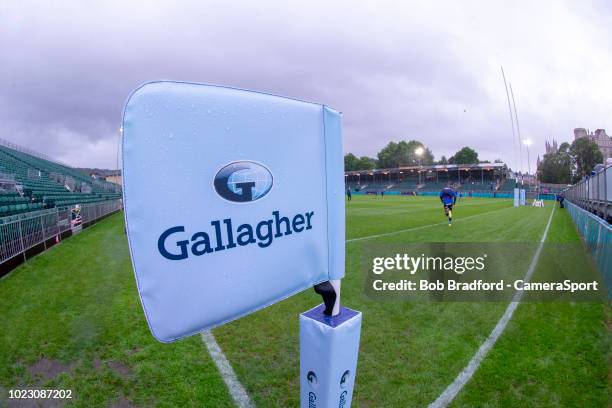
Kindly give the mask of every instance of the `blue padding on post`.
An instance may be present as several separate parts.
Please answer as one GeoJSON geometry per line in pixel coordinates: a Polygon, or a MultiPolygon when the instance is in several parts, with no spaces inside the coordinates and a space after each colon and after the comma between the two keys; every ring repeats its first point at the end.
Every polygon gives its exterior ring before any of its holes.
{"type": "Polygon", "coordinates": [[[339,316],[329,317],[322,315],[322,304],[313,309],[300,315],[300,403],[302,408],[350,407],[354,387],[359,347],[362,313],[343,307],[339,316]]]}
{"type": "Polygon", "coordinates": [[[360,313],[354,310],[341,306],[339,314],[335,316],[328,316],[323,313],[325,309],[325,305],[322,304],[302,314],[302,315],[306,317],[327,325],[334,328],[349,320],[360,313]]]}

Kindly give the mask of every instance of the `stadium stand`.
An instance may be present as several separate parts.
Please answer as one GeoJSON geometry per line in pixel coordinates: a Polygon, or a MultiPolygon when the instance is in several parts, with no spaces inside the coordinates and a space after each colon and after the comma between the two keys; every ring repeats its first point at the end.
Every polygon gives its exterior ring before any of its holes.
{"type": "Polygon", "coordinates": [[[350,191],[357,192],[362,190],[362,189],[367,187],[367,185],[366,184],[362,184],[358,182],[346,182],[346,188],[350,188],[352,190],[350,191]]]}
{"type": "Polygon", "coordinates": [[[497,189],[497,184],[492,181],[488,181],[490,182],[486,182],[482,183],[480,182],[464,183],[460,186],[462,190],[483,191],[496,191],[497,189]]]}
{"type": "Polygon", "coordinates": [[[120,185],[95,178],[40,154],[0,139],[0,277],[8,273],[21,263],[114,212],[121,210],[122,206],[120,185]]]}
{"type": "MultiPolygon", "coordinates": [[[[447,186],[448,182],[444,181],[432,181],[434,182],[429,182],[425,183],[421,190],[426,191],[439,191],[443,188],[447,186]]],[[[456,184],[451,182],[451,186],[456,187],[457,187],[456,184]]]]}
{"type": "Polygon", "coordinates": [[[366,186],[363,187],[361,191],[363,191],[367,193],[372,193],[384,191],[386,192],[390,187],[393,184],[387,183],[370,183],[366,186]]]}
{"type": "Polygon", "coordinates": [[[450,183],[456,189],[468,192],[491,193],[512,191],[515,182],[511,179],[507,166],[502,163],[477,163],[477,164],[447,165],[415,166],[402,167],[390,169],[380,169],[357,171],[345,171],[346,186],[354,192],[371,193],[383,191],[395,194],[430,192],[439,191],[450,183]]]}
{"type": "Polygon", "coordinates": [[[11,216],[38,210],[114,200],[121,198],[121,192],[120,187],[114,184],[92,178],[70,167],[24,151],[7,142],[0,141],[0,217],[11,216]]]}
{"type": "Polygon", "coordinates": [[[415,191],[419,188],[419,184],[418,179],[406,179],[394,185],[390,188],[389,187],[389,191],[408,192],[415,191]]]}

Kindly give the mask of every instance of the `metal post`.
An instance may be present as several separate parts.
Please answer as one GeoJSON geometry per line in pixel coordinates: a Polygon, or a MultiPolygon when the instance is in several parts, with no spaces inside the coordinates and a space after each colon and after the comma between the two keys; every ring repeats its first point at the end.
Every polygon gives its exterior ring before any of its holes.
{"type": "Polygon", "coordinates": [[[26,252],[24,243],[23,238],[22,229],[20,220],[17,220],[16,222],[18,226],[19,233],[21,245],[22,252],[24,260],[24,262],[27,262],[27,260],[25,252],[26,252]]]}
{"type": "Polygon", "coordinates": [[[39,217],[41,228],[42,238],[45,250],[47,249],[46,242],[45,228],[43,222],[43,217],[42,213],[39,217]]]}
{"type": "Polygon", "coordinates": [[[597,173],[597,214],[600,214],[601,216],[601,197],[599,186],[599,177],[600,173],[597,173]]]}
{"type": "Polygon", "coordinates": [[[608,168],[605,168],[603,173],[604,175],[604,204],[605,212],[604,216],[606,220],[607,221],[609,217],[609,203],[607,191],[607,176],[608,168]]]}

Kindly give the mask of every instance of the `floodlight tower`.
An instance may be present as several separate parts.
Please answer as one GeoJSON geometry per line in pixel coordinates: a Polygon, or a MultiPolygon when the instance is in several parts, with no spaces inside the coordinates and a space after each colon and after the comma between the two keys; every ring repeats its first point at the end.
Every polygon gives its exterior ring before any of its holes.
{"type": "MultiPolygon", "coordinates": [[[[530,167],[530,155],[529,146],[532,145],[532,140],[530,139],[525,139],[522,143],[526,146],[528,159],[528,174],[529,176],[531,172],[530,167]]],[[[530,186],[530,182],[528,181],[529,186],[530,186]]]]}
{"type": "Polygon", "coordinates": [[[423,153],[424,155],[425,149],[421,146],[420,146],[416,148],[414,152],[418,159],[419,171],[419,184],[421,184],[421,174],[422,160],[421,160],[423,153]]]}

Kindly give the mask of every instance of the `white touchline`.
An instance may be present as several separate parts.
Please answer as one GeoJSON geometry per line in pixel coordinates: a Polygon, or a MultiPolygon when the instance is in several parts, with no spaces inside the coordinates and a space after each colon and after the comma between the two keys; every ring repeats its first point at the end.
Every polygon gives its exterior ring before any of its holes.
{"type": "Polygon", "coordinates": [[[238,379],[227,358],[221,349],[211,331],[205,331],[201,333],[202,339],[207,348],[210,355],[218,369],[225,383],[229,390],[230,394],[236,405],[240,408],[253,408],[254,406],[245,389],[238,379]]]}
{"type": "MultiPolygon", "coordinates": [[[[502,334],[513,315],[523,296],[524,291],[517,291],[512,300],[507,307],[504,313],[494,328],[489,336],[474,355],[467,365],[458,375],[455,379],[434,402],[429,405],[429,408],[440,408],[447,407],[472,377],[488,353],[502,334]]],[[[524,282],[529,282],[535,270],[537,263],[548,233],[555,209],[554,205],[537,249],[532,259],[524,278],[524,282]]]]}
{"type": "MultiPolygon", "coordinates": [[[[387,236],[428,228],[441,225],[447,225],[447,221],[444,222],[436,223],[394,231],[386,233],[377,234],[354,238],[346,240],[346,243],[372,239],[387,236]]],[[[471,216],[458,218],[454,221],[457,222],[482,216],[493,213],[510,209],[515,207],[508,207],[500,209],[477,214],[471,216]]]]}

